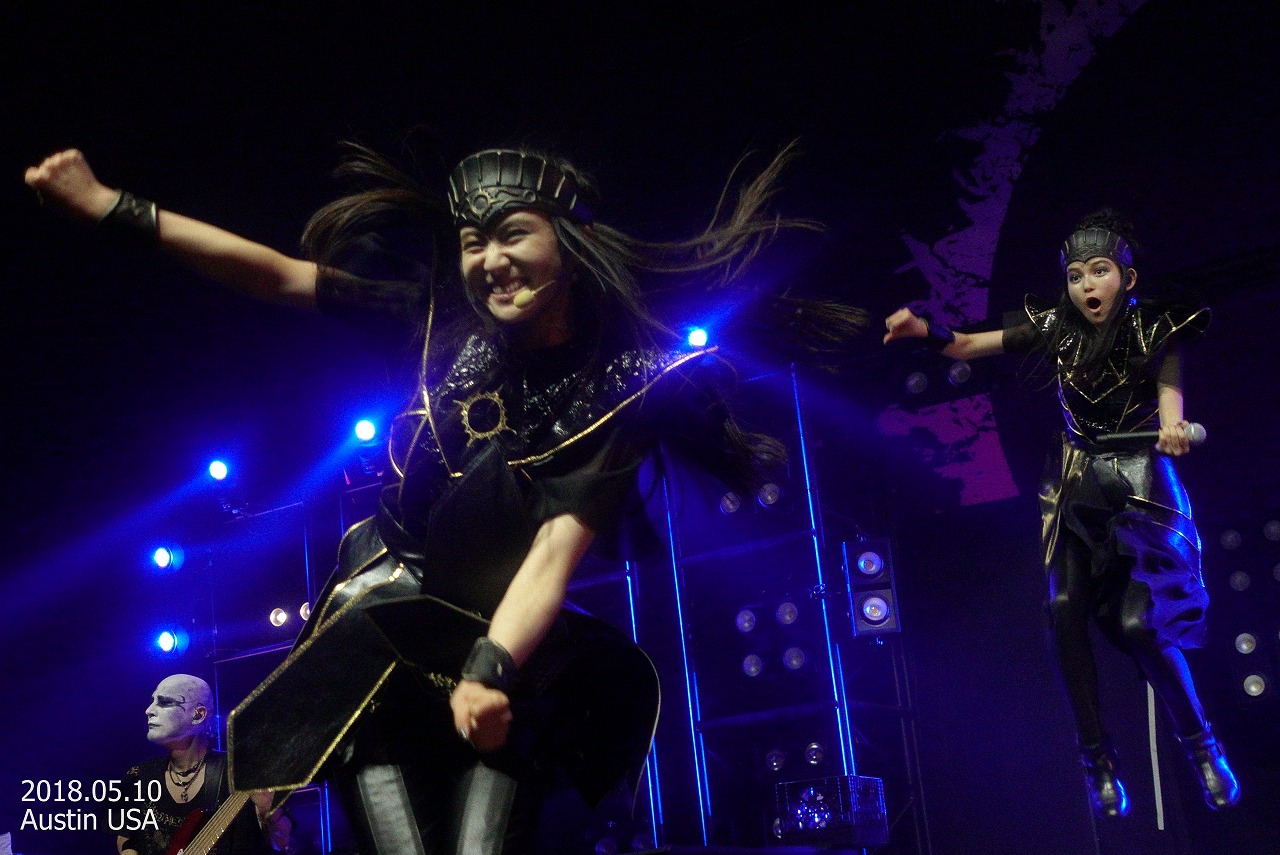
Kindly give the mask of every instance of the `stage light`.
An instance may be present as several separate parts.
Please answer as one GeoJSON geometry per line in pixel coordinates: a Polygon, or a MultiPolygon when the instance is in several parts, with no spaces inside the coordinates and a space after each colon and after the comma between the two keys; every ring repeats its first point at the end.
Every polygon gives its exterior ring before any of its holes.
{"type": "Polygon", "coordinates": [[[745,634],[753,631],[757,624],[757,619],[755,613],[750,609],[743,608],[737,615],[735,623],[738,631],[745,634]]]}
{"type": "Polygon", "coordinates": [[[708,332],[703,328],[696,327],[689,330],[687,341],[691,347],[700,348],[705,347],[709,340],[708,332]]]}
{"type": "Polygon", "coordinates": [[[742,665],[742,669],[745,674],[750,677],[756,677],[763,671],[763,661],[759,655],[751,654],[744,658],[742,665]]]}
{"type": "Polygon", "coordinates": [[[616,841],[609,837],[603,837],[598,840],[593,849],[594,855],[617,855],[618,851],[618,845],[616,841]]]}
{"type": "Polygon", "coordinates": [[[906,378],[905,385],[908,392],[914,395],[920,394],[927,390],[929,384],[927,376],[922,372],[913,372],[906,378]]]}
{"type": "Polygon", "coordinates": [[[372,421],[367,420],[360,420],[355,426],[354,431],[357,439],[363,442],[368,442],[374,439],[376,432],[376,427],[372,421]]]}
{"type": "Polygon", "coordinates": [[[883,779],[857,776],[832,776],[776,784],[774,797],[778,812],[774,827],[774,835],[788,845],[788,851],[826,851],[834,845],[841,851],[881,846],[889,842],[889,826],[884,797],[883,779]]]}
{"type": "Polygon", "coordinates": [[[786,626],[794,623],[798,618],[798,608],[795,603],[788,601],[783,601],[778,607],[775,613],[775,618],[779,624],[786,626]]]}
{"type": "Polygon", "coordinates": [[[1250,633],[1245,632],[1238,635],[1235,640],[1235,647],[1238,652],[1242,654],[1250,654],[1256,649],[1257,641],[1255,637],[1250,633]]]}
{"type": "Polygon", "coordinates": [[[765,756],[765,764],[768,769],[773,772],[779,772],[784,768],[786,760],[786,756],[785,752],[777,748],[773,748],[768,751],[765,756]]]}
{"type": "Polygon", "coordinates": [[[1266,523],[1263,530],[1264,536],[1267,540],[1275,542],[1280,541],[1280,520],[1271,520],[1266,523]]]}
{"type": "Polygon", "coordinates": [[[844,542],[841,548],[843,570],[849,593],[849,612],[853,620],[854,635],[872,636],[901,631],[900,617],[897,608],[897,595],[894,577],[892,552],[888,539],[860,537],[856,540],[844,542]]]}
{"type": "Polygon", "coordinates": [[[158,547],[152,554],[152,563],[161,570],[175,570],[180,569],[184,561],[184,552],[181,547],[171,545],[158,547]]]}
{"type": "Polygon", "coordinates": [[[862,616],[868,623],[875,624],[883,623],[888,618],[890,613],[888,603],[880,596],[869,596],[862,601],[859,608],[862,616]]]}
{"type": "Polygon", "coordinates": [[[830,823],[832,819],[832,810],[823,793],[817,789],[810,787],[801,793],[799,801],[791,804],[791,818],[796,828],[803,830],[818,830],[825,829],[830,823]]]}
{"type": "Polygon", "coordinates": [[[798,670],[804,666],[807,657],[803,649],[796,647],[791,647],[786,649],[783,655],[783,664],[790,670],[798,670]]]}
{"type": "Polygon", "coordinates": [[[731,491],[724,494],[719,503],[720,511],[726,515],[736,513],[741,507],[741,497],[736,493],[731,491]]]}
{"type": "Polygon", "coordinates": [[[156,633],[153,643],[162,656],[176,656],[185,652],[189,643],[189,635],[179,627],[166,627],[156,633]]]}
{"type": "Polygon", "coordinates": [[[825,758],[825,746],[817,742],[813,742],[806,746],[804,754],[806,761],[811,765],[815,766],[821,764],[825,758]]]}
{"type": "Polygon", "coordinates": [[[209,474],[214,480],[221,481],[225,479],[229,473],[229,468],[225,462],[219,460],[215,460],[210,463],[208,470],[209,474]]]}
{"type": "Polygon", "coordinates": [[[878,553],[871,551],[860,553],[856,561],[856,566],[859,572],[865,576],[873,577],[881,573],[884,568],[884,560],[878,553]]]}
{"type": "Polygon", "coordinates": [[[283,626],[287,621],[289,617],[288,612],[281,608],[274,608],[269,615],[269,620],[272,625],[278,627],[283,626]]]}
{"type": "Polygon", "coordinates": [[[1243,571],[1236,571],[1229,575],[1228,583],[1231,588],[1238,592],[1242,592],[1246,590],[1250,587],[1251,581],[1249,574],[1243,571]]]}
{"type": "Polygon", "coordinates": [[[960,386],[967,382],[972,376],[972,368],[968,362],[961,360],[953,363],[948,370],[948,378],[950,383],[955,386],[960,386]]]}
{"type": "Polygon", "coordinates": [[[781,489],[776,483],[767,483],[759,488],[757,495],[757,500],[760,505],[767,508],[776,504],[781,499],[781,489]]]}
{"type": "Polygon", "coordinates": [[[1273,577],[1276,581],[1280,581],[1280,563],[1277,563],[1273,568],[1272,573],[1273,577]]]}
{"type": "Polygon", "coordinates": [[[1223,548],[1229,550],[1234,550],[1240,547],[1242,543],[1242,537],[1240,533],[1232,528],[1223,532],[1220,536],[1220,542],[1223,548]]]}
{"type": "Polygon", "coordinates": [[[311,612],[311,604],[307,602],[301,605],[299,609],[299,615],[302,620],[305,621],[309,619],[311,612]]]}
{"type": "Polygon", "coordinates": [[[1257,697],[1263,694],[1267,689],[1265,677],[1255,674],[1245,677],[1242,686],[1246,694],[1252,697],[1257,697]]]}

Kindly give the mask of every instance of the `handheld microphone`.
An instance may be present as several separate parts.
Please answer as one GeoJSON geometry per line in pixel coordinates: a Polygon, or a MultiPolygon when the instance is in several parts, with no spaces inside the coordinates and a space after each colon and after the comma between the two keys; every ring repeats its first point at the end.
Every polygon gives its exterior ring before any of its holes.
{"type": "MultiPolygon", "coordinates": [[[[1159,430],[1142,431],[1104,434],[1097,437],[1097,443],[1107,445],[1135,444],[1141,442],[1148,442],[1155,443],[1159,438],[1159,430]]],[[[1195,423],[1190,423],[1183,429],[1191,444],[1197,446],[1203,444],[1207,438],[1207,432],[1201,424],[1195,423]]]]}

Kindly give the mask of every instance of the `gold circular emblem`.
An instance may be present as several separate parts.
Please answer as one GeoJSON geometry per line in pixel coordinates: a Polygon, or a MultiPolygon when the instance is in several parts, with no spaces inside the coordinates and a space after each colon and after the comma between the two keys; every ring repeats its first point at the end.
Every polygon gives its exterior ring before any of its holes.
{"type": "Polygon", "coordinates": [[[504,402],[497,391],[476,393],[465,400],[454,402],[459,405],[461,422],[468,436],[467,446],[478,440],[485,440],[493,437],[502,431],[515,432],[508,425],[504,402]],[[472,422],[473,408],[476,408],[478,426],[472,422]]]}

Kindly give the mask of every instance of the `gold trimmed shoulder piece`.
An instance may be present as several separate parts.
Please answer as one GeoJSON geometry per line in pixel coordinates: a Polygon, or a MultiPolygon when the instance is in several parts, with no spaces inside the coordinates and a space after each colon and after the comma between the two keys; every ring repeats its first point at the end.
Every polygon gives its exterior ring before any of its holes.
{"type": "Polygon", "coordinates": [[[1042,335],[1048,335],[1051,329],[1057,323],[1057,308],[1048,304],[1033,295],[1027,294],[1024,298],[1024,310],[1029,320],[1042,335]]]}
{"type": "Polygon", "coordinates": [[[1207,307],[1193,310],[1180,306],[1170,306],[1158,307],[1139,303],[1135,313],[1138,336],[1143,355],[1150,356],[1167,346],[1171,337],[1176,336],[1183,340],[1203,335],[1211,319],[1211,312],[1207,307]]]}

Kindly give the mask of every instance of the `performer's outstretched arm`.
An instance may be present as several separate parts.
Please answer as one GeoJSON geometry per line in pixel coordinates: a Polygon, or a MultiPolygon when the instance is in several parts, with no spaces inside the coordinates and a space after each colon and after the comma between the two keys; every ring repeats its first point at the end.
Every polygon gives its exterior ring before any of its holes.
{"type": "MultiPolygon", "coordinates": [[[[518,667],[526,661],[549,631],[564,601],[569,579],[594,539],[595,531],[570,514],[563,514],[547,520],[540,528],[529,551],[494,613],[488,636],[508,652],[518,667]]],[[[472,680],[461,680],[450,698],[455,726],[481,751],[495,750],[505,744],[511,716],[508,697],[505,693],[472,680]]]]}
{"type": "MultiPolygon", "coordinates": [[[[160,209],[156,217],[159,247],[220,283],[263,299],[308,308],[315,308],[317,271],[315,263],[294,258],[206,223],[160,209]]],[[[71,149],[53,155],[25,172],[25,182],[37,191],[43,201],[79,220],[98,223],[113,208],[120,197],[120,191],[109,188],[98,180],[81,152],[71,149]]]]}
{"type": "MultiPolygon", "coordinates": [[[[1004,353],[1003,332],[999,330],[975,333],[945,331],[954,338],[940,350],[944,355],[957,360],[970,360],[1004,353]]],[[[903,308],[886,318],[886,333],[883,339],[884,343],[903,339],[937,337],[937,332],[945,328],[933,326],[932,333],[930,325],[907,308],[903,308]]]]}

